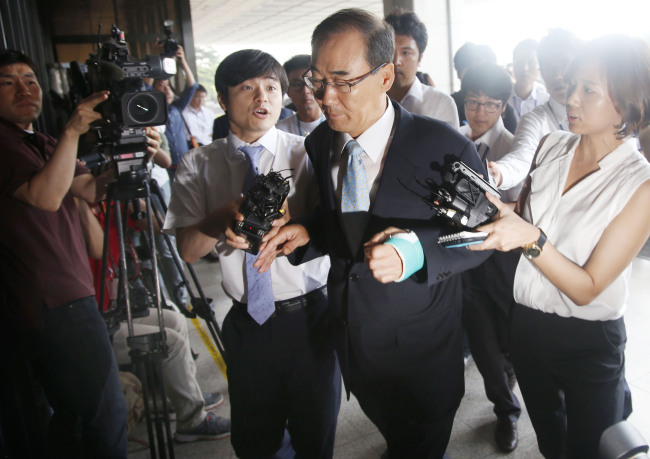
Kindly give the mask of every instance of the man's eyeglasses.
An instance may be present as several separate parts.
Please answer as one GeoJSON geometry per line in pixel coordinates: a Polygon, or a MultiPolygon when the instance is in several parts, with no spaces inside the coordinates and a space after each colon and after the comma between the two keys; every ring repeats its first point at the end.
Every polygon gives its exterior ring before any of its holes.
{"type": "Polygon", "coordinates": [[[473,111],[477,111],[481,105],[486,113],[495,113],[503,104],[503,102],[496,103],[492,102],[481,103],[475,100],[471,99],[466,99],[464,103],[466,110],[473,111]]]}
{"type": "Polygon", "coordinates": [[[355,78],[347,80],[339,80],[327,81],[303,75],[305,83],[313,92],[316,98],[320,99],[324,98],[325,90],[328,85],[332,86],[335,91],[340,94],[347,94],[351,92],[353,86],[357,85],[370,76],[374,75],[383,67],[388,63],[383,63],[367,73],[355,78]]]}

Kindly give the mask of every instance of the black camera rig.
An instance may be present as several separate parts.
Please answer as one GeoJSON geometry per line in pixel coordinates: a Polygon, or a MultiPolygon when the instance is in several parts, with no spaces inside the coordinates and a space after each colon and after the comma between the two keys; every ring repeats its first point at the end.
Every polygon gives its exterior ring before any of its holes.
{"type": "Polygon", "coordinates": [[[174,59],[164,59],[160,56],[150,55],[143,61],[131,61],[123,31],[113,24],[110,38],[103,44],[98,43],[97,52],[89,57],[84,66],[76,62],[71,65],[75,82],[80,88],[84,97],[98,91],[106,90],[110,92],[108,99],[95,109],[103,116],[103,123],[95,128],[96,138],[91,144],[81,146],[82,157],[90,167],[113,161],[115,165],[118,179],[138,179],[147,172],[147,140],[144,127],[163,125],[167,120],[167,105],[165,96],[162,92],[149,89],[145,86],[143,78],[167,79],[177,72],[174,59]]]}
{"type": "Polygon", "coordinates": [[[173,38],[172,39],[174,20],[164,20],[163,27],[166,38],[163,42],[163,56],[169,58],[175,57],[177,51],[180,45],[178,41],[173,38]]]}
{"type": "Polygon", "coordinates": [[[485,197],[485,191],[499,198],[500,193],[477,173],[462,162],[458,161],[452,163],[444,173],[442,185],[432,187],[430,196],[424,199],[440,216],[445,216],[462,227],[472,229],[490,221],[498,212],[497,208],[485,197]]]}
{"type": "Polygon", "coordinates": [[[283,177],[281,173],[271,170],[267,175],[257,175],[255,184],[247,192],[245,201],[241,205],[239,211],[245,219],[236,223],[236,231],[247,238],[250,245],[246,251],[252,254],[257,254],[263,237],[270,231],[273,221],[282,215],[281,208],[290,190],[289,177],[283,177]]]}

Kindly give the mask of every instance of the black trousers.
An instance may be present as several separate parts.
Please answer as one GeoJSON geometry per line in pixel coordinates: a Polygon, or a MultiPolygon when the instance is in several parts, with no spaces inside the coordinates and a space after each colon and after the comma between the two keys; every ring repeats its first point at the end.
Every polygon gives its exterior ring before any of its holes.
{"type": "Polygon", "coordinates": [[[243,308],[234,306],[226,316],[223,327],[223,336],[227,357],[227,371],[231,404],[232,444],[238,458],[250,458],[284,457],[279,451],[283,445],[285,429],[289,432],[291,444],[297,458],[329,458],[333,456],[334,441],[341,396],[341,377],[327,318],[327,296],[323,295],[316,302],[299,311],[272,317],[260,327],[243,308]]]}
{"type": "Polygon", "coordinates": [[[471,353],[483,378],[486,396],[494,405],[494,412],[499,419],[507,419],[511,422],[516,422],[521,414],[521,407],[517,398],[508,386],[508,376],[514,372],[509,356],[508,330],[513,299],[512,289],[514,274],[520,254],[496,252],[480,266],[463,274],[463,324],[467,333],[471,353]]]}
{"type": "Polygon", "coordinates": [[[537,436],[540,451],[547,458],[598,458],[598,446],[601,433],[608,427],[624,419],[625,406],[624,351],[626,336],[623,318],[610,321],[592,321],[562,317],[515,304],[512,314],[511,329],[511,355],[525,403],[537,436]]]}
{"type": "Polygon", "coordinates": [[[350,331],[357,338],[351,338],[348,350],[349,364],[344,377],[346,387],[356,396],[363,411],[377,427],[387,442],[388,454],[391,459],[417,458],[438,459],[443,458],[449,441],[456,412],[464,393],[462,345],[462,334],[459,308],[440,313],[436,318],[415,325],[425,330],[427,334],[417,333],[395,339],[385,338],[395,335],[394,327],[357,336],[357,331],[350,331]]]}
{"type": "Polygon", "coordinates": [[[109,339],[105,323],[99,313],[94,297],[88,297],[51,309],[43,308],[44,329],[28,331],[16,334],[17,349],[25,356],[33,368],[34,376],[42,386],[53,413],[49,424],[48,443],[48,453],[51,457],[72,458],[78,457],[97,458],[127,458],[127,408],[119,379],[118,369],[109,339]]]}

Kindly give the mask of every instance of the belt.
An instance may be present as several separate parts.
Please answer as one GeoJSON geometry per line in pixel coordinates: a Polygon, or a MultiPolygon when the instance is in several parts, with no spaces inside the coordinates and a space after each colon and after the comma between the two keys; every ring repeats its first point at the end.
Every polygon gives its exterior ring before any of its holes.
{"type": "MultiPolygon", "coordinates": [[[[271,317],[289,314],[304,309],[320,300],[323,297],[327,295],[327,286],[323,286],[303,295],[289,299],[275,302],[275,311],[271,317]]],[[[247,304],[233,300],[233,306],[246,312],[247,312],[247,304]]]]}

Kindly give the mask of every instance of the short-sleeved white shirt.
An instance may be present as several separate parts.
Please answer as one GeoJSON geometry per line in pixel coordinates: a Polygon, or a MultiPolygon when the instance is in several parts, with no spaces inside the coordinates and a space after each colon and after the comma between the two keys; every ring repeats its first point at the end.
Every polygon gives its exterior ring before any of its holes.
{"type": "MultiPolygon", "coordinates": [[[[183,156],[175,175],[172,190],[172,196],[164,227],[166,233],[173,233],[176,228],[181,228],[201,222],[212,210],[225,205],[242,196],[242,187],[248,164],[246,155],[236,148],[244,143],[231,132],[226,139],[218,139],[209,145],[192,150],[183,156]]],[[[302,137],[280,131],[273,127],[253,145],[262,145],[265,149],[260,153],[259,164],[260,173],[265,174],[272,170],[281,171],[285,177],[290,175],[289,209],[292,218],[303,216],[315,207],[317,193],[313,170],[306,154],[302,137]]],[[[321,257],[297,266],[292,266],[285,257],[278,257],[271,266],[271,273],[275,301],[293,298],[309,292],[326,284],[330,264],[328,257],[321,257]]],[[[245,252],[232,248],[226,244],[224,235],[220,235],[216,244],[223,278],[222,284],[225,291],[233,300],[247,303],[245,278],[245,252]]]]}

